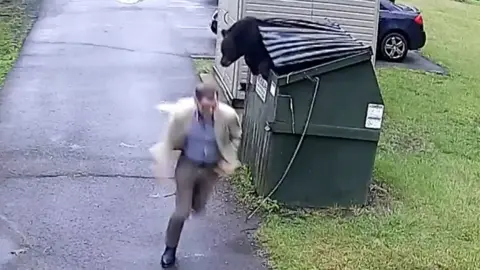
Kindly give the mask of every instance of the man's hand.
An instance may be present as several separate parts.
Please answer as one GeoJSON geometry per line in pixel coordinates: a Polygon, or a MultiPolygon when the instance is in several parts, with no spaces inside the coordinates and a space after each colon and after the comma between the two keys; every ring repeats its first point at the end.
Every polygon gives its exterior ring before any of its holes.
{"type": "Polygon", "coordinates": [[[223,160],[221,160],[218,164],[218,170],[215,170],[215,171],[218,175],[222,177],[226,177],[232,175],[235,171],[237,167],[238,166],[229,163],[223,160]]]}

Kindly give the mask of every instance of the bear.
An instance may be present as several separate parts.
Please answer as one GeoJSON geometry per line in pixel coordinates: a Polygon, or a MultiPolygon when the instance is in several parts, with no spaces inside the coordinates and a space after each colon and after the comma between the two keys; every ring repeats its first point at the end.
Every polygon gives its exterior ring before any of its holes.
{"type": "Polygon", "coordinates": [[[266,80],[268,79],[269,73],[273,67],[273,63],[266,48],[265,48],[259,28],[261,21],[256,18],[247,16],[237,21],[228,30],[222,29],[221,32],[223,39],[221,43],[221,53],[222,55],[220,63],[224,68],[229,66],[243,56],[248,67],[253,75],[261,75],[266,80]]]}

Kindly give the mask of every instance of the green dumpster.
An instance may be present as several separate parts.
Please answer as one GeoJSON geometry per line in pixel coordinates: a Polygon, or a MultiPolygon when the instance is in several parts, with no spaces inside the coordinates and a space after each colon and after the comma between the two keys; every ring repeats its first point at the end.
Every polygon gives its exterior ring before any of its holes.
{"type": "Polygon", "coordinates": [[[266,196],[291,206],[312,207],[322,207],[362,205],[366,203],[380,134],[384,104],[371,60],[371,52],[363,52],[358,54],[329,62],[310,68],[280,76],[271,71],[267,82],[260,76],[255,77],[250,74],[246,91],[245,112],[243,123],[244,134],[240,151],[240,160],[250,168],[258,194],[266,196]]]}

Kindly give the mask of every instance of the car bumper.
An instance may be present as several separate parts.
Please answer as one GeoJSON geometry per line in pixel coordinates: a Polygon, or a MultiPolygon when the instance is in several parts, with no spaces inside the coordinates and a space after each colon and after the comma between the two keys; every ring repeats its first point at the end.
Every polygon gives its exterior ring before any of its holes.
{"type": "Polygon", "coordinates": [[[425,31],[419,31],[415,36],[411,36],[410,38],[409,47],[410,50],[417,50],[423,48],[426,43],[426,35],[425,31]]]}

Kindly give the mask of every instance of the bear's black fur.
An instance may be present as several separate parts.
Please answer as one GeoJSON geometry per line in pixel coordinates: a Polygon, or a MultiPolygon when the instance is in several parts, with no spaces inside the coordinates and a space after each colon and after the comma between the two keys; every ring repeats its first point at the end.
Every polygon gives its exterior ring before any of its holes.
{"type": "Polygon", "coordinates": [[[260,25],[261,21],[253,17],[245,17],[235,23],[228,30],[220,30],[223,37],[221,45],[221,50],[222,56],[221,61],[221,65],[225,67],[229,66],[243,56],[248,67],[254,75],[262,75],[263,79],[267,79],[271,68],[273,68],[273,63],[264,45],[258,26],[260,25]]]}

